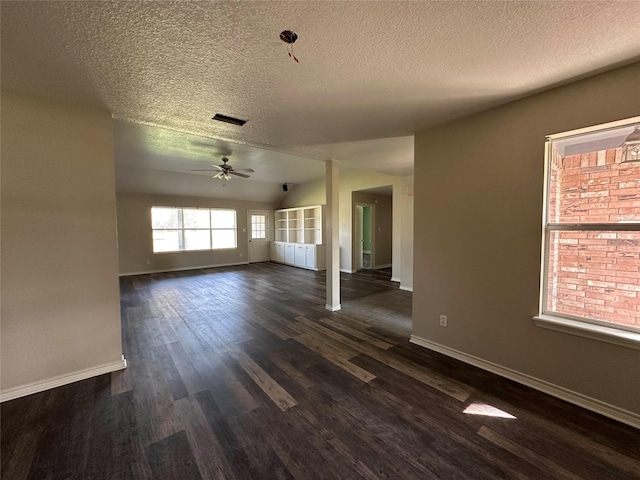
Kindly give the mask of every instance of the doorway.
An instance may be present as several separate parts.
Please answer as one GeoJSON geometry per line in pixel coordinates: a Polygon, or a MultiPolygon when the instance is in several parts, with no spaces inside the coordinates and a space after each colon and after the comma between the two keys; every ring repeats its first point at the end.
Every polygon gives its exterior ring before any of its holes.
{"type": "Polygon", "coordinates": [[[268,238],[269,212],[265,210],[248,210],[248,217],[249,232],[248,239],[248,263],[265,262],[269,260],[268,238]]]}
{"type": "Polygon", "coordinates": [[[351,266],[350,273],[361,271],[370,273],[392,268],[393,242],[393,187],[389,185],[352,192],[352,237],[351,266]]]}

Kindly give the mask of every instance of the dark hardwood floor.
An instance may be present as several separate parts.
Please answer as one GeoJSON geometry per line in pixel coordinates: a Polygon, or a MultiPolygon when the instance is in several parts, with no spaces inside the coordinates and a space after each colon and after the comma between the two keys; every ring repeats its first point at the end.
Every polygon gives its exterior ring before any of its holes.
{"type": "Polygon", "coordinates": [[[122,318],[124,350],[129,366],[125,371],[98,377],[1,404],[2,478],[7,479],[330,479],[640,479],[640,431],[409,343],[411,327],[411,295],[389,282],[390,271],[367,270],[355,275],[343,275],[342,312],[325,311],[324,273],[267,263],[175,273],[134,276],[121,279],[122,318]]]}

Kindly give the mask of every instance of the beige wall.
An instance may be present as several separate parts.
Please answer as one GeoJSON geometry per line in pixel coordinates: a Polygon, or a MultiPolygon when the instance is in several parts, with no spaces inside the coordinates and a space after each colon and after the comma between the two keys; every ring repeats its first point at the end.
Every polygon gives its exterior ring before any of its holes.
{"type": "Polygon", "coordinates": [[[21,387],[27,388],[87,369],[121,365],[122,354],[117,263],[112,123],[110,112],[86,110],[31,99],[3,92],[1,116],[2,130],[1,226],[2,234],[1,269],[1,358],[2,368],[1,389],[4,396],[21,387]]]}
{"type": "MultiPolygon", "coordinates": [[[[401,270],[402,256],[412,257],[413,251],[405,252],[401,250],[402,238],[405,233],[401,220],[402,214],[402,202],[396,200],[403,194],[403,178],[370,171],[360,170],[342,167],[340,173],[340,193],[339,220],[340,242],[340,269],[347,271],[353,271],[354,267],[352,256],[352,192],[372,188],[393,185],[393,191],[392,259],[393,269],[392,278],[401,282],[402,274],[401,270]]],[[[294,207],[326,203],[325,179],[294,186],[285,197],[282,203],[282,208],[294,207]]]]}
{"type": "Polygon", "coordinates": [[[376,231],[371,233],[374,239],[375,251],[373,268],[380,266],[388,265],[392,263],[392,197],[372,194],[361,192],[353,192],[353,204],[359,203],[375,205],[375,219],[373,225],[376,231]]]}
{"type": "Polygon", "coordinates": [[[297,185],[289,185],[289,189],[282,200],[281,204],[279,208],[290,208],[314,205],[326,205],[326,191],[325,178],[320,178],[320,179],[297,185]]]}
{"type": "Polygon", "coordinates": [[[532,318],[538,312],[543,178],[543,155],[545,135],[635,116],[640,113],[640,63],[540,94],[417,134],[415,156],[415,207],[420,213],[415,219],[413,331],[414,335],[635,413],[640,414],[640,351],[535,327],[532,318]],[[439,314],[448,314],[448,328],[439,327],[439,314]]]}
{"type": "Polygon", "coordinates": [[[247,210],[268,210],[270,214],[270,239],[273,239],[273,206],[267,203],[192,197],[184,197],[160,195],[125,193],[117,193],[118,238],[120,274],[126,274],[194,268],[210,266],[246,263],[248,257],[247,210]],[[151,223],[151,206],[203,207],[208,208],[227,208],[236,210],[238,231],[237,236],[237,249],[185,252],[161,253],[153,254],[151,223]]]}

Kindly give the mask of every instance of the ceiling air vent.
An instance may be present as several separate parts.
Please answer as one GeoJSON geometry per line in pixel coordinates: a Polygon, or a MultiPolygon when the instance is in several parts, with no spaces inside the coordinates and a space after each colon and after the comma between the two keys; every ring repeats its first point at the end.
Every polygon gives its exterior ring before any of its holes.
{"type": "Polygon", "coordinates": [[[243,126],[246,122],[246,120],[243,120],[224,115],[218,113],[211,119],[239,126],[243,126]]]}

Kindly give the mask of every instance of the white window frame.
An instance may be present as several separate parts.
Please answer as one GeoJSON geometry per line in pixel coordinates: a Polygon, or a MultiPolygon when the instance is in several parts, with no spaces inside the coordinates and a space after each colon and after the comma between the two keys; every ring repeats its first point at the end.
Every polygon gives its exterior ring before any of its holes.
{"type": "Polygon", "coordinates": [[[632,118],[547,136],[547,140],[545,144],[544,161],[543,211],[542,226],[542,250],[540,284],[539,314],[534,317],[535,324],[540,327],[640,350],[640,329],[635,327],[617,324],[589,318],[576,316],[547,310],[548,291],[549,243],[552,231],[640,231],[640,222],[629,223],[577,224],[553,224],[549,222],[549,193],[551,177],[550,172],[550,165],[552,158],[552,146],[554,141],[560,139],[640,123],[640,117],[632,118]]]}
{"type": "Polygon", "coordinates": [[[250,234],[249,236],[250,240],[261,240],[268,241],[268,212],[264,211],[248,211],[250,223],[249,227],[250,229],[250,234]],[[264,236],[258,237],[253,236],[255,232],[254,229],[254,225],[257,225],[253,221],[253,216],[263,216],[265,219],[264,228],[259,230],[264,233],[264,236]]]}
{"type": "Polygon", "coordinates": [[[237,243],[237,212],[235,209],[215,208],[185,207],[181,207],[162,205],[153,205],[150,211],[151,215],[151,220],[152,248],[153,254],[162,254],[184,252],[213,251],[214,250],[233,250],[238,248],[237,243]],[[153,240],[153,232],[163,230],[180,231],[180,249],[167,251],[155,251],[155,246],[153,240]],[[181,226],[176,228],[153,228],[153,208],[175,209],[179,211],[179,217],[181,226]],[[183,214],[184,210],[201,210],[209,212],[210,224],[210,228],[184,228],[183,214]],[[200,230],[209,231],[209,236],[211,248],[201,249],[187,249],[183,247],[186,245],[185,238],[185,230],[200,230]],[[214,226],[211,214],[212,211],[224,211],[233,212],[234,216],[234,227],[228,227],[222,228],[214,226]],[[232,231],[234,232],[234,247],[214,247],[214,233],[217,231],[232,231]]]}

